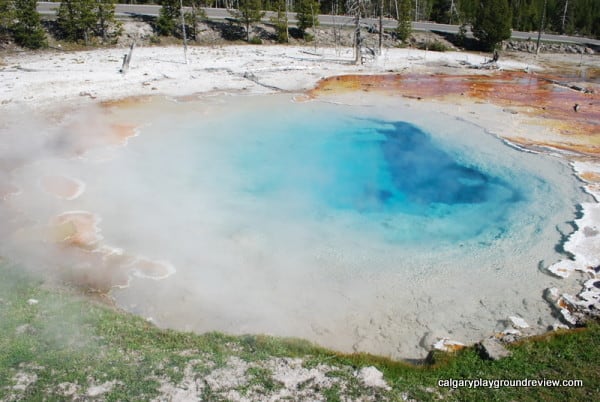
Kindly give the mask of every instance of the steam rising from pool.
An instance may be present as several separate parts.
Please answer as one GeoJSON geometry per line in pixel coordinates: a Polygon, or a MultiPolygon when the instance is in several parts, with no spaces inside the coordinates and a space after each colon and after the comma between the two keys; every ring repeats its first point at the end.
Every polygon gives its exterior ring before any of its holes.
{"type": "Polygon", "coordinates": [[[151,273],[133,279],[125,289],[112,291],[119,305],[153,320],[159,325],[198,331],[221,330],[234,333],[264,333],[302,337],[345,351],[366,351],[398,357],[419,357],[425,354],[422,339],[438,335],[470,342],[498,327],[498,321],[510,315],[521,315],[532,324],[553,322],[539,292],[555,281],[535,269],[541,261],[554,262],[561,257],[554,249],[560,238],[556,228],[573,219],[574,206],[582,196],[566,165],[550,158],[517,152],[471,124],[397,101],[382,101],[376,109],[313,102],[295,103],[284,95],[252,98],[214,97],[184,104],[157,99],[149,103],[113,110],[114,119],[142,127],[126,147],[103,147],[89,150],[79,159],[48,158],[21,170],[14,181],[46,174],[63,175],[86,185],[79,197],[21,198],[23,209],[43,209],[50,218],[66,211],[91,211],[102,234],[91,243],[116,248],[110,255],[135,272],[152,263],[151,273]]]}

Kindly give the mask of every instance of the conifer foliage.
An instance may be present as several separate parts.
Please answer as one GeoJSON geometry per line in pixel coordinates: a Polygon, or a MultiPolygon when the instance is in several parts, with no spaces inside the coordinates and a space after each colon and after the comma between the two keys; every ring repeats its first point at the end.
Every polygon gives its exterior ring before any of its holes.
{"type": "Polygon", "coordinates": [[[280,43],[286,43],[289,41],[288,26],[289,21],[287,17],[286,0],[278,0],[274,5],[273,9],[275,13],[270,19],[273,24],[275,28],[277,40],[280,43]]]}
{"type": "Polygon", "coordinates": [[[264,17],[265,13],[261,11],[262,7],[262,0],[238,0],[238,8],[230,11],[230,14],[246,27],[246,40],[250,43],[250,26],[260,21],[264,17]]]}
{"type": "Polygon", "coordinates": [[[493,51],[501,41],[511,38],[511,12],[507,0],[480,0],[472,27],[473,34],[487,50],[493,51]]]}
{"type": "Polygon", "coordinates": [[[166,36],[174,35],[180,22],[180,0],[161,0],[160,3],[161,7],[158,18],[156,22],[156,27],[158,34],[166,36]]]}
{"type": "Polygon", "coordinates": [[[313,0],[298,0],[296,7],[296,11],[297,27],[301,32],[304,37],[306,33],[306,29],[315,26],[315,27],[319,25],[318,16],[320,12],[320,5],[317,1],[313,0]]]}
{"type": "Polygon", "coordinates": [[[37,2],[34,0],[15,0],[14,19],[12,25],[13,35],[16,43],[21,46],[32,49],[37,49],[47,46],[45,31],[42,26],[39,13],[37,12],[36,7],[37,2]]]}
{"type": "Polygon", "coordinates": [[[198,31],[197,29],[200,22],[207,19],[206,13],[201,7],[203,0],[188,0],[186,4],[190,7],[189,11],[184,12],[184,18],[186,26],[186,30],[188,35],[191,39],[197,39],[198,31]]]}
{"type": "Polygon", "coordinates": [[[398,24],[396,30],[397,35],[399,40],[406,41],[409,37],[412,31],[411,20],[411,0],[398,0],[398,24]]]}
{"type": "Polygon", "coordinates": [[[86,44],[89,41],[95,21],[93,13],[93,0],[63,0],[59,7],[57,15],[57,22],[60,32],[64,39],[71,41],[85,40],[86,44]]]}
{"type": "Polygon", "coordinates": [[[100,36],[105,40],[108,36],[108,31],[111,26],[118,26],[114,17],[115,0],[62,0],[57,13],[57,23],[60,34],[64,39],[71,41],[84,41],[87,45],[94,36],[100,36]]]}
{"type": "Polygon", "coordinates": [[[13,14],[12,0],[0,0],[0,41],[5,37],[9,36],[10,33],[9,26],[12,22],[13,18],[12,16],[13,14]]]}
{"type": "Polygon", "coordinates": [[[32,49],[37,49],[47,46],[46,36],[41,21],[40,16],[36,10],[36,0],[0,0],[0,40],[13,38],[17,45],[32,49]]]}

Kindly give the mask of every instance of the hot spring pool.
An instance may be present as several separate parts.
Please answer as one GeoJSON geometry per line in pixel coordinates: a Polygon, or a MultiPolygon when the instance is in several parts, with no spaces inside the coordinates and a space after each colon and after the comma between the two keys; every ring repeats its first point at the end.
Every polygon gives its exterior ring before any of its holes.
{"type": "Polygon", "coordinates": [[[576,206],[584,197],[567,164],[555,158],[516,151],[472,124],[406,100],[388,99],[375,107],[347,106],[321,102],[296,103],[288,94],[264,97],[215,97],[181,103],[161,99],[113,110],[116,119],[140,125],[140,135],[130,139],[126,147],[90,150],[83,159],[49,160],[36,165],[36,169],[66,172],[87,184],[79,199],[57,203],[56,212],[68,209],[91,211],[99,216],[104,243],[153,260],[169,261],[177,272],[163,280],[135,277],[127,288],[112,291],[120,306],[153,320],[160,326],[199,331],[219,330],[234,333],[262,333],[301,337],[344,351],[363,351],[404,358],[425,356],[428,340],[443,336],[469,343],[503,327],[501,322],[510,315],[520,315],[533,326],[546,326],[554,321],[540,294],[556,281],[537,269],[561,258],[556,250],[561,233],[575,217],[576,206]]]}

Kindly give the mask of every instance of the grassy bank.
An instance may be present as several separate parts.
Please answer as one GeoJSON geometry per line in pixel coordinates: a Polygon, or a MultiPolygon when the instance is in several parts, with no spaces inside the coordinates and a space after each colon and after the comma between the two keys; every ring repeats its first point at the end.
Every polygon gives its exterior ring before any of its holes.
{"type": "Polygon", "coordinates": [[[127,400],[171,399],[233,400],[245,398],[252,400],[280,399],[299,400],[436,400],[515,400],[524,401],[555,400],[600,400],[600,325],[593,323],[584,329],[553,334],[510,346],[513,356],[497,362],[483,360],[472,347],[455,354],[436,353],[431,364],[416,366],[367,355],[343,355],[314,346],[304,341],[260,336],[233,337],[217,333],[198,335],[158,329],[144,320],[116,310],[68,289],[51,287],[5,263],[0,264],[0,400],[43,400],[64,399],[127,400]],[[510,387],[467,389],[438,386],[438,379],[520,379],[583,380],[583,387],[510,387]],[[389,388],[368,383],[357,373],[366,366],[374,366],[383,373],[389,388]]]}

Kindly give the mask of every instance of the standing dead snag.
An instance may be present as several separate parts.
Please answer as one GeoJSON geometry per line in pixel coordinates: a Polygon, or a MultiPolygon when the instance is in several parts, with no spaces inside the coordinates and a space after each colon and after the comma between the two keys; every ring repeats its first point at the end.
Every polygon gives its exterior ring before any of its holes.
{"type": "Polygon", "coordinates": [[[184,55],[184,60],[185,64],[188,64],[187,51],[187,37],[186,32],[185,17],[183,5],[183,0],[180,0],[180,9],[181,23],[183,39],[184,55]]]}
{"type": "Polygon", "coordinates": [[[348,0],[346,4],[349,14],[354,15],[355,25],[354,52],[355,59],[354,57],[355,64],[362,64],[362,41],[360,33],[360,24],[361,14],[364,14],[371,0],[348,0]]]}
{"type": "Polygon", "coordinates": [[[129,53],[124,55],[122,67],[120,71],[120,73],[124,74],[128,71],[133,51],[135,45],[135,41],[134,40],[131,44],[129,53]]]}

